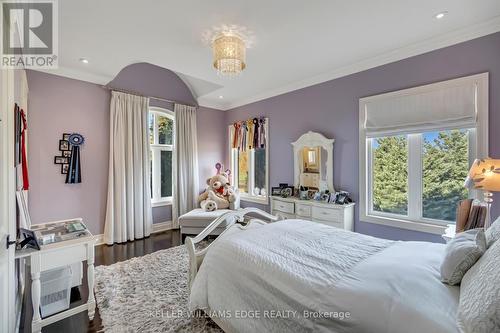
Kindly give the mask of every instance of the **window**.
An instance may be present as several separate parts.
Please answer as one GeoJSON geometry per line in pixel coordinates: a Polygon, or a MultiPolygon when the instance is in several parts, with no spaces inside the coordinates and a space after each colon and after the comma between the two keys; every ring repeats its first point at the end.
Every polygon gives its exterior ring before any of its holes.
{"type": "MultiPolygon", "coordinates": [[[[268,151],[266,143],[268,130],[267,119],[261,118],[262,134],[259,139],[263,142],[256,147],[247,146],[249,141],[253,140],[250,136],[246,134],[247,129],[244,125],[242,130],[238,127],[237,143],[234,141],[235,131],[234,125],[229,126],[231,169],[232,173],[231,178],[231,183],[239,189],[241,200],[267,204],[268,196],[268,182],[267,178],[268,162],[268,151]],[[245,132],[245,138],[242,143],[241,134],[245,132]],[[242,148],[243,144],[247,148],[242,148]]],[[[248,123],[245,121],[238,123],[248,123]]]]}
{"type": "Polygon", "coordinates": [[[151,166],[151,192],[153,207],[171,202],[172,194],[172,161],[174,133],[174,114],[170,111],[158,108],[150,108],[149,117],[150,156],[151,166]]]}
{"type": "Polygon", "coordinates": [[[457,202],[468,197],[476,198],[478,193],[466,189],[463,185],[471,163],[477,157],[487,156],[487,73],[473,76],[361,99],[360,106],[360,217],[362,221],[439,234],[443,232],[447,224],[455,223],[457,202]]]}
{"type": "Polygon", "coordinates": [[[371,184],[370,192],[371,215],[406,218],[434,223],[455,223],[457,202],[468,197],[468,192],[463,185],[469,169],[469,162],[474,155],[474,148],[468,143],[475,138],[475,129],[458,129],[402,135],[368,138],[370,146],[369,157],[371,164],[368,169],[370,174],[371,184]]]}

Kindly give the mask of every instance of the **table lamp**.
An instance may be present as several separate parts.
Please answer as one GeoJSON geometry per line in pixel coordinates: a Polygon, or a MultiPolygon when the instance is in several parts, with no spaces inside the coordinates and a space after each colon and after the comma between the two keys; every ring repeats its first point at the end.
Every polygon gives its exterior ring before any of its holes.
{"type": "Polygon", "coordinates": [[[476,159],[471,167],[465,182],[465,187],[484,191],[484,198],[487,208],[487,213],[484,228],[487,229],[491,224],[491,216],[490,212],[493,199],[493,192],[497,192],[500,191],[500,159],[492,159],[489,158],[485,159],[476,159]]]}

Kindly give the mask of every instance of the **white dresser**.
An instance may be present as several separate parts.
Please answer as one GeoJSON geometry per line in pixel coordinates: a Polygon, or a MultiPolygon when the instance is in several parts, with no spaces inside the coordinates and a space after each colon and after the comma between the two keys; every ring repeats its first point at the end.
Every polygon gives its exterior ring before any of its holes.
{"type": "Polygon", "coordinates": [[[353,203],[342,205],[327,203],[311,200],[300,200],[296,198],[286,198],[271,196],[271,210],[273,215],[279,215],[288,219],[302,219],[320,223],[350,231],[354,231],[354,209],[355,203],[353,203]]]}

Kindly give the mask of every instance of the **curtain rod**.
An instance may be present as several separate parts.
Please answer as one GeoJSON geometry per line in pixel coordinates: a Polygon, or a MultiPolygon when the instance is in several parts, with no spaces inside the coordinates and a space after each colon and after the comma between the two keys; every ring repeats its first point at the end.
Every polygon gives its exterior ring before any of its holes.
{"type": "Polygon", "coordinates": [[[198,105],[194,105],[189,103],[187,103],[180,101],[171,100],[159,97],[153,96],[145,96],[145,95],[135,91],[133,91],[117,88],[112,87],[105,85],[101,86],[106,89],[119,92],[146,97],[153,99],[167,102],[177,104],[181,104],[194,107],[198,107],[198,105]]]}

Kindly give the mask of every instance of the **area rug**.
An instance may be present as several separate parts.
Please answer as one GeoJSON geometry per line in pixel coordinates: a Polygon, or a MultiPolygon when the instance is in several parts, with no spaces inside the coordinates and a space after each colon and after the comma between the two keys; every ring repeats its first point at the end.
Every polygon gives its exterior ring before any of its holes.
{"type": "Polygon", "coordinates": [[[97,304],[105,332],[223,332],[213,321],[206,317],[189,313],[188,306],[189,291],[188,286],[188,254],[185,246],[181,245],[144,256],[135,258],[108,266],[96,266],[95,271],[95,292],[97,304]]]}

